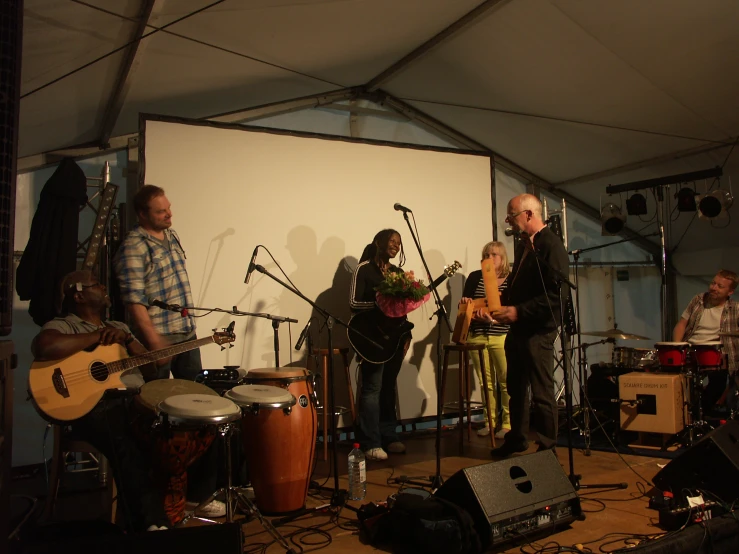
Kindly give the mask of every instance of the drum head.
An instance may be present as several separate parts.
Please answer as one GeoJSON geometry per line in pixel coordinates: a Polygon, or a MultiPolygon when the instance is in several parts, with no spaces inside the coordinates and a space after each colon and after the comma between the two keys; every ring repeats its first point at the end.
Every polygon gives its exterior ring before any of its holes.
{"type": "Polygon", "coordinates": [[[243,407],[248,407],[256,405],[266,407],[282,408],[292,406],[296,403],[295,397],[285,389],[279,387],[264,385],[240,385],[226,392],[224,396],[230,400],[243,407]]]}
{"type": "Polygon", "coordinates": [[[136,398],[141,405],[151,411],[156,412],[157,408],[161,402],[171,397],[186,394],[195,394],[219,396],[217,392],[210,388],[202,384],[191,381],[180,379],[159,379],[147,383],[142,386],[139,394],[136,398]]]}
{"type": "Polygon", "coordinates": [[[674,349],[686,348],[690,346],[688,342],[656,342],[655,345],[656,348],[665,347],[671,347],[674,349]]]}
{"type": "Polygon", "coordinates": [[[305,377],[311,375],[311,373],[307,368],[286,367],[282,368],[264,368],[250,369],[247,374],[246,378],[267,379],[277,379],[301,377],[305,377]]]}
{"type": "Polygon", "coordinates": [[[707,342],[694,343],[693,342],[692,347],[697,348],[720,348],[722,344],[721,341],[705,341],[707,342]]]}
{"type": "Polygon", "coordinates": [[[158,406],[159,411],[176,420],[185,420],[194,422],[213,423],[224,421],[232,421],[240,416],[240,408],[231,401],[218,395],[204,394],[181,394],[172,396],[160,402],[158,406]]]}

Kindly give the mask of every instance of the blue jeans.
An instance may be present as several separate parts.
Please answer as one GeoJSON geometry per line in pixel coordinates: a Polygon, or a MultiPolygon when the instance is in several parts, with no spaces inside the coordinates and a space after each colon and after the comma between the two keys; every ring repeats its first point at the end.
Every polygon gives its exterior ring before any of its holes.
{"type": "Polygon", "coordinates": [[[361,364],[361,386],[358,402],[358,413],[356,425],[356,436],[362,450],[366,451],[374,448],[383,447],[399,440],[396,429],[398,424],[396,409],[396,380],[405,356],[405,348],[399,348],[391,360],[382,364],[373,364],[363,360],[361,364]]]}
{"type": "MultiPolygon", "coordinates": [[[[202,364],[200,350],[197,348],[174,356],[170,361],[163,365],[157,367],[157,378],[167,379],[171,370],[174,378],[194,381],[196,377],[202,370],[202,364]]],[[[184,338],[183,335],[172,335],[165,337],[171,340],[173,345],[197,339],[196,335],[194,334],[184,338]]]]}

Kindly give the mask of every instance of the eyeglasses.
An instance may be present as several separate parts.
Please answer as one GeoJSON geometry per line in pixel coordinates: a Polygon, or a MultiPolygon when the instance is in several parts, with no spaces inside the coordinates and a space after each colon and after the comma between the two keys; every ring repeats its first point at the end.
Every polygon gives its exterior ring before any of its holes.
{"type": "Polygon", "coordinates": [[[511,214],[507,214],[506,220],[510,220],[514,219],[523,213],[530,210],[524,210],[511,214]]]}

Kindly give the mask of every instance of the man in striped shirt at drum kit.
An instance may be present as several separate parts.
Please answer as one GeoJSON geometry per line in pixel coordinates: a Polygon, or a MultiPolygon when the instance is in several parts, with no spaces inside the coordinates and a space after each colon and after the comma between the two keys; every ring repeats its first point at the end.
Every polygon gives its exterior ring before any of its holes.
{"type": "Polygon", "coordinates": [[[673,331],[673,341],[687,344],[692,351],[698,370],[705,369],[709,382],[703,394],[703,408],[711,411],[726,389],[726,372],[731,376],[727,398],[735,403],[737,386],[736,379],[739,366],[739,304],[730,298],[739,283],[739,278],[735,272],[721,269],[715,276],[709,286],[708,292],[697,295],[691,300],[673,331]],[[719,364],[715,365],[712,360],[718,360],[719,364]]]}

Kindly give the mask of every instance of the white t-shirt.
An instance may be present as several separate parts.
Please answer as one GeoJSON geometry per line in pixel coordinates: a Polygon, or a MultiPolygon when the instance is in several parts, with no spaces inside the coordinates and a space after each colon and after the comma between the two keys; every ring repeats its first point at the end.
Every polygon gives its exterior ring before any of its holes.
{"type": "MultiPolygon", "coordinates": [[[[718,340],[722,311],[723,313],[724,305],[710,308],[704,308],[699,320],[696,322],[696,326],[693,335],[686,341],[692,344],[718,340]]],[[[681,317],[685,319],[689,319],[689,315],[686,310],[681,317]]]]}

